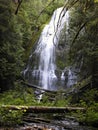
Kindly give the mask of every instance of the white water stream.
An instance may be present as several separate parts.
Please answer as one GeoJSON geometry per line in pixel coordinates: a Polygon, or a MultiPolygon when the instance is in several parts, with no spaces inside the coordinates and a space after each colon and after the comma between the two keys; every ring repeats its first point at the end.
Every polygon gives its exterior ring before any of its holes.
{"type": "Polygon", "coordinates": [[[67,10],[67,13],[65,8],[63,11],[63,8],[59,8],[55,11],[54,12],[49,24],[45,26],[41,34],[40,38],[38,42],[37,47],[35,51],[36,55],[39,55],[40,59],[39,57],[39,63],[38,67],[40,80],[39,78],[39,85],[43,87],[45,89],[54,89],[53,86],[54,88],[57,80],[58,80],[56,74],[55,75],[56,66],[55,61],[56,57],[56,53],[55,51],[59,41],[60,33],[64,27],[64,25],[68,26],[68,22],[69,14],[67,10]]]}

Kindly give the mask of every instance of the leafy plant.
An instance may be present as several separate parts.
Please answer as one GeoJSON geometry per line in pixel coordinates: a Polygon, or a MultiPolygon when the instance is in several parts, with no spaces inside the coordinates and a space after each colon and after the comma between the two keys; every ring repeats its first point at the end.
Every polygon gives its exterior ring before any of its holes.
{"type": "Polygon", "coordinates": [[[4,126],[4,125],[7,126],[12,126],[22,123],[22,121],[23,111],[19,110],[18,111],[16,110],[9,110],[6,108],[1,108],[0,106],[0,124],[4,126]]]}
{"type": "Polygon", "coordinates": [[[98,103],[95,103],[89,107],[88,108],[87,110],[85,122],[89,125],[97,126],[98,120],[98,103]]]}

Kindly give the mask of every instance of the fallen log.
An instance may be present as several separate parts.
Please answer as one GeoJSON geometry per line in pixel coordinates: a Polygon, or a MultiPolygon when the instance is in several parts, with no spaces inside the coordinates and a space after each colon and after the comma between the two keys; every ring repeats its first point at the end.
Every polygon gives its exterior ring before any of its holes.
{"type": "Polygon", "coordinates": [[[37,89],[41,91],[48,92],[56,93],[58,91],[54,90],[51,90],[45,89],[39,86],[25,82],[23,82],[21,83],[28,86],[29,87],[33,87],[31,88],[37,89]]]}
{"type": "Polygon", "coordinates": [[[22,110],[26,112],[35,113],[61,113],[76,112],[78,110],[84,112],[86,111],[86,108],[80,107],[53,107],[39,106],[18,106],[12,105],[6,106],[8,105],[3,105],[0,107],[5,108],[11,110],[22,110]]]}

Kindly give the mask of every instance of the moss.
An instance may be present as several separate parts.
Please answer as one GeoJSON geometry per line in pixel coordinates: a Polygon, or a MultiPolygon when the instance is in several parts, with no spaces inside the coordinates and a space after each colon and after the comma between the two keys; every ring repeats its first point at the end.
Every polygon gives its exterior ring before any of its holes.
{"type": "Polygon", "coordinates": [[[57,64],[58,68],[63,69],[65,68],[65,63],[63,61],[59,60],[58,59],[57,64]]]}

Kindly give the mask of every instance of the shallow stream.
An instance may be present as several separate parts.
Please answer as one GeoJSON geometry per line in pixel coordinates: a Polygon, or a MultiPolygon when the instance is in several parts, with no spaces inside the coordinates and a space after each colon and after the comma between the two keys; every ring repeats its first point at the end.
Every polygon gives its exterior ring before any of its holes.
{"type": "Polygon", "coordinates": [[[32,118],[33,117],[29,118],[27,117],[26,121],[25,119],[23,124],[24,125],[22,125],[15,127],[4,127],[0,128],[0,130],[98,130],[98,128],[93,127],[89,126],[81,125],[76,121],[74,117],[67,118],[63,119],[59,120],[61,119],[47,119],[40,117],[39,119],[38,117],[34,118],[36,117],[32,118]]]}

